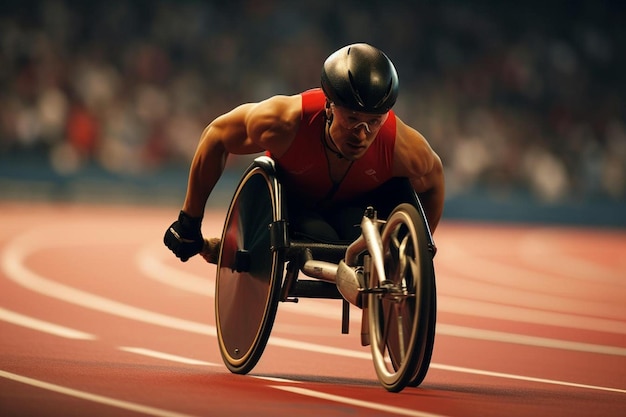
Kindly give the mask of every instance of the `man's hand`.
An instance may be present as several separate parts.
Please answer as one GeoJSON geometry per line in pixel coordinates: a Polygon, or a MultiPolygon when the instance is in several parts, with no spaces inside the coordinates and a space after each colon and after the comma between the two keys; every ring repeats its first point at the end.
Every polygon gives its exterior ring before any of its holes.
{"type": "Polygon", "coordinates": [[[182,262],[186,262],[191,257],[197,254],[202,250],[204,243],[203,237],[201,231],[201,227],[202,217],[196,218],[189,216],[181,210],[178,219],[166,231],[164,237],[164,243],[182,262]]]}

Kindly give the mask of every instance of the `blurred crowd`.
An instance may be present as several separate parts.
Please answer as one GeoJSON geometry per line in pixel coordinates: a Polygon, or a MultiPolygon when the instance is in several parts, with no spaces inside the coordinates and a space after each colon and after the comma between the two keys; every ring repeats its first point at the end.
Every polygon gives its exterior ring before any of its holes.
{"type": "MultiPolygon", "coordinates": [[[[42,154],[59,175],[75,175],[93,163],[117,175],[144,175],[177,166],[186,171],[202,130],[216,116],[241,103],[259,100],[274,94],[291,94],[319,85],[320,68],[327,55],[345,44],[364,41],[383,49],[396,64],[402,90],[395,111],[425,136],[444,160],[449,195],[483,189],[499,195],[522,191],[544,201],[603,199],[626,200],[626,73],[624,7],[619,1],[566,1],[530,2],[365,0],[332,2],[320,0],[213,1],[5,0],[0,7],[0,156],[42,154]]],[[[230,164],[245,163],[235,158],[230,164]]]]}

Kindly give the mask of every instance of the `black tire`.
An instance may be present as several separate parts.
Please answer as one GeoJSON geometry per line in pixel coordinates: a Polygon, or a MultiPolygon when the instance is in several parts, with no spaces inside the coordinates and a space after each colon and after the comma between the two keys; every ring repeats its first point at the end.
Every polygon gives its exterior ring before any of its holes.
{"type": "Polygon", "coordinates": [[[239,374],[246,374],[254,368],[263,353],[273,326],[280,295],[284,266],[281,251],[271,250],[269,226],[280,219],[282,214],[278,195],[278,184],[275,178],[260,166],[253,164],[245,173],[233,197],[228,211],[222,236],[220,253],[217,268],[215,304],[217,335],[220,350],[224,363],[231,372],[239,374]]]}
{"type": "Polygon", "coordinates": [[[432,262],[432,253],[429,246],[430,238],[426,224],[416,207],[408,203],[404,203],[397,206],[390,215],[381,233],[386,281],[378,277],[376,271],[372,268],[372,291],[368,297],[369,321],[372,357],[379,381],[384,388],[392,392],[398,392],[419,379],[423,379],[429,367],[434,339],[434,317],[432,313],[435,309],[434,269],[432,262]]]}

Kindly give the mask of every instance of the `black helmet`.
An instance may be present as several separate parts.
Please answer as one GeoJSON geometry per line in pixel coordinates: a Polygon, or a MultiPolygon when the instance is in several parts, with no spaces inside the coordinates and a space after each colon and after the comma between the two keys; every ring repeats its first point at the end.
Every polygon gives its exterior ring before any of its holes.
{"type": "Polygon", "coordinates": [[[321,86],[327,98],[337,105],[361,112],[382,114],[390,110],[396,102],[398,91],[398,78],[394,65],[382,51],[363,42],[343,47],[332,54],[325,61],[321,76],[321,86]]]}

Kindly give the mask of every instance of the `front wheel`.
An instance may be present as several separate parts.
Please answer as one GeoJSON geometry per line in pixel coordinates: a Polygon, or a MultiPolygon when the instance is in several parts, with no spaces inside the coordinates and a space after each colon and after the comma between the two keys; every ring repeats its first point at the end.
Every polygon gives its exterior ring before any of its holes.
{"type": "Polygon", "coordinates": [[[424,377],[429,367],[434,338],[435,289],[434,272],[426,223],[420,213],[413,205],[405,203],[397,206],[389,216],[381,234],[384,263],[385,277],[378,277],[374,268],[368,297],[369,323],[372,357],[379,381],[387,391],[399,392],[408,385],[418,385],[424,377]]]}

